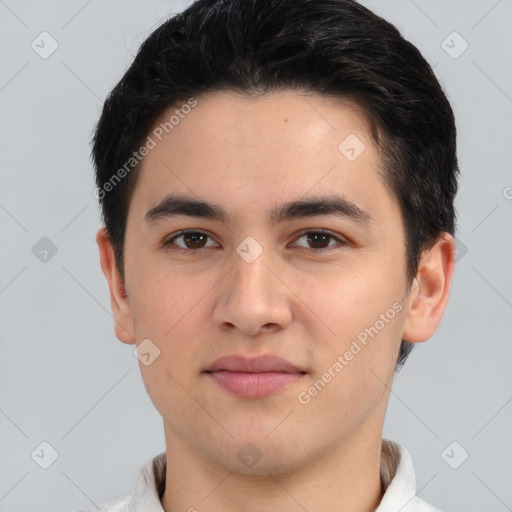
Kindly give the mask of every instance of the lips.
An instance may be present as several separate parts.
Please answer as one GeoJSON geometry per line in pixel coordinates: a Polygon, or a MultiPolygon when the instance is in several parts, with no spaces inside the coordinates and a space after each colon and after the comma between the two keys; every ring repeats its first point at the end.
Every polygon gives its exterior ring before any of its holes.
{"type": "Polygon", "coordinates": [[[219,358],[204,371],[215,383],[225,390],[238,397],[251,398],[262,398],[276,393],[301,380],[306,373],[291,363],[282,358],[272,355],[264,355],[251,358],[235,355],[219,358]]]}
{"type": "Polygon", "coordinates": [[[234,372],[257,373],[273,372],[288,373],[306,373],[295,366],[286,360],[280,357],[272,355],[264,355],[251,358],[247,358],[243,356],[233,355],[220,358],[213,362],[205,371],[209,372],[213,372],[221,370],[234,372]]]}

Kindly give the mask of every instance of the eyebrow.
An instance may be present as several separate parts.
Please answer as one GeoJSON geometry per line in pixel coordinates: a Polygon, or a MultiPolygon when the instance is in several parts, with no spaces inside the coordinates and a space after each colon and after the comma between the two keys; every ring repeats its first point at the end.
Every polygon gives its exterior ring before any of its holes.
{"type": "MultiPolygon", "coordinates": [[[[365,226],[371,226],[373,222],[369,213],[343,197],[332,195],[311,197],[304,199],[288,202],[273,208],[270,212],[269,218],[272,223],[276,224],[292,220],[324,215],[334,215],[350,219],[365,226]]],[[[167,195],[160,203],[146,212],[144,219],[147,224],[152,224],[158,221],[178,216],[185,216],[209,219],[224,222],[228,221],[230,217],[226,210],[216,204],[181,195],[167,195]]]]}

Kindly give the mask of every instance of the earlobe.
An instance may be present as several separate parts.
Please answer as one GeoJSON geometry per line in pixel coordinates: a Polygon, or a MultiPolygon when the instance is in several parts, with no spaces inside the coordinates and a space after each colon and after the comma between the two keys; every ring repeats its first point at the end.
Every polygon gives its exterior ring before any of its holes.
{"type": "Polygon", "coordinates": [[[428,340],[434,333],[441,321],[449,296],[452,279],[455,266],[455,245],[453,237],[447,233],[443,233],[432,248],[423,254],[419,266],[417,276],[412,284],[408,299],[406,318],[402,335],[402,339],[412,342],[420,342],[428,340]]]}
{"type": "Polygon", "coordinates": [[[130,304],[126,293],[125,284],[121,279],[115,259],[113,246],[108,234],[107,228],[102,228],[97,232],[96,239],[100,254],[100,265],[108,283],[110,294],[110,301],[115,323],[115,332],[118,339],[123,342],[129,344],[135,343],[135,338],[130,304]]]}

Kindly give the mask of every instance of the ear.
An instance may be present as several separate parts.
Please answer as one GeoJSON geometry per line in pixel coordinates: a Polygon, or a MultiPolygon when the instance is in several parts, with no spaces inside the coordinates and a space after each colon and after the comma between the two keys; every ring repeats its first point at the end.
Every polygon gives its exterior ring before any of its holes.
{"type": "Polygon", "coordinates": [[[110,296],[111,306],[115,322],[115,332],[118,339],[123,342],[129,344],[135,343],[135,338],[130,304],[126,292],[125,285],[120,276],[115,259],[113,246],[108,234],[107,228],[102,228],[97,232],[96,239],[100,254],[100,262],[102,270],[107,280],[110,291],[110,296]]]}
{"type": "Polygon", "coordinates": [[[402,335],[402,339],[412,342],[424,342],[432,336],[440,323],[448,300],[455,263],[456,248],[453,237],[447,233],[442,233],[433,247],[422,255],[417,275],[411,287],[409,294],[406,318],[402,335]]]}

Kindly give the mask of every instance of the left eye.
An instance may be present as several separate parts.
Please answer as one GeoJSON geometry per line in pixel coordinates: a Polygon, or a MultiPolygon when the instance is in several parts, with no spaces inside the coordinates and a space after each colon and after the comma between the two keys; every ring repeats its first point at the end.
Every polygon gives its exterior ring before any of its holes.
{"type": "MultiPolygon", "coordinates": [[[[198,231],[186,231],[175,235],[163,243],[165,247],[175,245],[183,252],[194,252],[209,247],[213,247],[216,245],[207,245],[206,243],[210,236],[205,233],[198,231]],[[174,242],[179,239],[183,240],[183,245],[174,242]]],[[[329,244],[336,241],[341,245],[346,245],[346,242],[330,232],[319,230],[315,231],[308,231],[301,234],[297,240],[306,239],[306,243],[313,245],[313,247],[302,247],[308,251],[314,252],[323,250],[329,247],[333,247],[337,243],[329,244]]]]}
{"type": "Polygon", "coordinates": [[[301,235],[298,240],[305,238],[307,239],[307,243],[316,245],[320,245],[320,247],[306,247],[307,250],[314,251],[320,251],[328,247],[336,246],[336,243],[329,245],[329,241],[336,241],[343,245],[346,243],[338,237],[328,232],[320,230],[322,231],[309,231],[301,235]]]}

